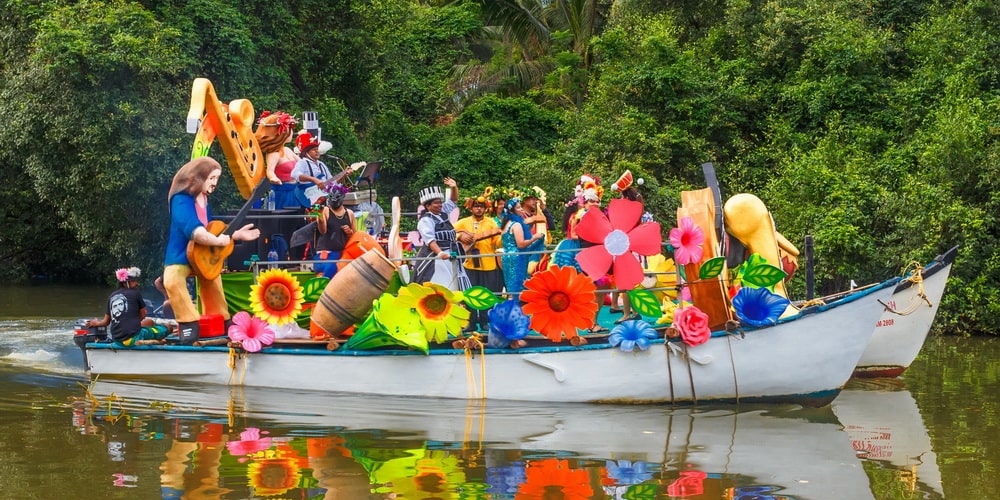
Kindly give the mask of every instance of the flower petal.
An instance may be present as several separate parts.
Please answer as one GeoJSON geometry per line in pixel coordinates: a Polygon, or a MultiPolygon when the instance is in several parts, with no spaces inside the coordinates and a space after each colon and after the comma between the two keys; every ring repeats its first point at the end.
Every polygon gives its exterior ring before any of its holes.
{"type": "Polygon", "coordinates": [[[625,290],[630,290],[640,283],[644,276],[642,266],[632,253],[628,253],[620,256],[614,260],[614,271],[613,271],[616,287],[625,290]]]}
{"type": "Polygon", "coordinates": [[[613,229],[617,229],[628,232],[637,225],[643,212],[643,207],[642,203],[622,198],[612,199],[609,204],[608,211],[611,225],[613,229]]]}
{"type": "Polygon", "coordinates": [[[659,254],[662,249],[662,241],[661,228],[660,224],[656,222],[639,224],[638,226],[628,232],[630,243],[630,250],[644,256],[650,256],[659,254]]]}
{"type": "Polygon", "coordinates": [[[582,217],[576,228],[576,232],[580,239],[593,243],[602,243],[606,235],[612,231],[612,226],[606,215],[600,209],[589,209],[582,217]]]}
{"type": "Polygon", "coordinates": [[[613,260],[611,254],[607,252],[603,245],[598,245],[582,249],[577,256],[577,261],[581,268],[592,280],[596,280],[606,275],[611,267],[613,260]]]}

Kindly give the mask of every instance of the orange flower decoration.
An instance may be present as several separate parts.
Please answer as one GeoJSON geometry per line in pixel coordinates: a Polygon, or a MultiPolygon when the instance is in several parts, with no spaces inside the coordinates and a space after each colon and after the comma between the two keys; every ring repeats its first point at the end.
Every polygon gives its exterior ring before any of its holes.
{"type": "Polygon", "coordinates": [[[298,485],[302,477],[302,469],[308,466],[308,460],[300,457],[296,451],[286,444],[282,444],[275,449],[266,450],[254,454],[254,462],[248,465],[247,470],[249,485],[253,487],[255,494],[259,496],[273,496],[282,495],[298,485]]]}
{"type": "Polygon", "coordinates": [[[559,498],[566,500],[582,500],[589,499],[594,495],[587,469],[572,469],[567,460],[545,459],[538,462],[528,462],[526,469],[525,482],[521,484],[515,497],[516,500],[559,498]]]}
{"type": "Polygon", "coordinates": [[[291,273],[283,269],[270,269],[260,273],[257,284],[251,286],[250,297],[250,305],[251,309],[257,317],[267,322],[279,325],[293,322],[301,311],[304,300],[303,288],[291,273]]]}
{"type": "Polygon", "coordinates": [[[520,298],[526,303],[523,307],[523,312],[531,317],[531,328],[553,341],[561,341],[563,335],[571,339],[578,336],[577,330],[587,328],[593,324],[598,307],[595,301],[595,286],[588,276],[577,272],[574,267],[551,267],[544,271],[535,274],[524,283],[525,289],[520,298]]]}

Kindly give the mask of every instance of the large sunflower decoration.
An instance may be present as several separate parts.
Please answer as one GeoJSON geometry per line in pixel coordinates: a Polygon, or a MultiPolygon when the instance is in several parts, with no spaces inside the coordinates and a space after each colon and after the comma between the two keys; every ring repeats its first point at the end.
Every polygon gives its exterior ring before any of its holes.
{"type": "Polygon", "coordinates": [[[304,298],[303,288],[291,273],[283,269],[269,269],[261,273],[258,277],[258,283],[251,286],[250,297],[250,306],[255,315],[267,322],[277,325],[293,322],[302,309],[304,298]]]}
{"type": "Polygon", "coordinates": [[[577,272],[575,268],[568,267],[551,267],[542,272],[538,272],[525,282],[525,290],[521,295],[521,300],[525,302],[523,312],[531,317],[531,328],[553,341],[560,341],[564,335],[571,340],[578,336],[577,330],[587,328],[593,324],[598,307],[595,300],[595,285],[588,276],[577,272]]]}
{"type": "Polygon", "coordinates": [[[399,307],[405,307],[415,309],[426,332],[428,341],[446,342],[449,334],[456,336],[460,336],[462,328],[468,323],[470,312],[460,305],[463,301],[463,295],[438,284],[429,282],[424,285],[413,283],[401,288],[395,304],[399,307]]]}

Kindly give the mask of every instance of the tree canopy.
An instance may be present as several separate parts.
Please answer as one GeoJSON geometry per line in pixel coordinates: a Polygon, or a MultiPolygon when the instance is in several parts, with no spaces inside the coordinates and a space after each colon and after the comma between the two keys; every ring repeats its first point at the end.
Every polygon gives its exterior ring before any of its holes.
{"type": "MultiPolygon", "coordinates": [[[[586,171],[610,181],[627,168],[647,181],[642,190],[648,207],[667,229],[674,225],[680,190],[703,188],[700,164],[714,161],[725,196],[750,191],[766,201],[781,232],[795,242],[814,236],[819,294],[882,279],[955,245],[962,246],[937,324],[946,332],[1000,334],[1000,227],[996,218],[1000,177],[1000,69],[1000,13],[991,1],[719,0],[710,2],[629,0],[398,0],[262,2],[258,0],[130,1],[17,0],[0,6],[0,113],[10,124],[0,129],[0,194],[6,199],[0,217],[0,278],[11,282],[35,276],[93,281],[126,263],[159,268],[166,236],[166,192],[175,170],[189,158],[193,139],[183,129],[193,79],[209,77],[221,99],[248,98],[258,110],[319,111],[325,138],[346,161],[383,159],[380,195],[401,195],[412,206],[417,189],[447,174],[458,179],[463,191],[493,186],[542,186],[553,200],[570,196],[573,180],[586,171]]],[[[230,178],[211,202],[218,209],[234,208],[239,199],[230,178]]],[[[801,296],[805,284],[796,277],[790,289],[801,296]]]]}

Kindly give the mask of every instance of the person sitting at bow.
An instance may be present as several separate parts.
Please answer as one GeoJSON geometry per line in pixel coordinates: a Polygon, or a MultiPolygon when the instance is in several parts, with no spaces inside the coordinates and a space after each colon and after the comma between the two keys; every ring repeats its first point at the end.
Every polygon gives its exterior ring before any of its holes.
{"type": "Polygon", "coordinates": [[[157,340],[165,338],[169,332],[168,326],[155,325],[152,319],[146,317],[146,304],[138,288],[138,283],[141,271],[136,267],[118,269],[115,273],[119,286],[108,298],[106,312],[102,319],[90,319],[85,322],[86,327],[107,327],[111,340],[126,346],[130,346],[141,340],[157,340]]]}

